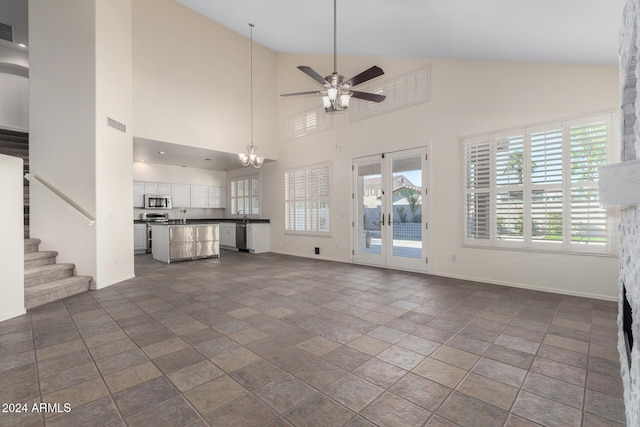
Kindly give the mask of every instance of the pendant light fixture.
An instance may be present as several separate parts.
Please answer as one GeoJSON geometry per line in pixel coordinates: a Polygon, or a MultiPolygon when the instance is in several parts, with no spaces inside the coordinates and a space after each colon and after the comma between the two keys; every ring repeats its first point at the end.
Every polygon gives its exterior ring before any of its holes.
{"type": "Polygon", "coordinates": [[[247,147],[247,153],[239,153],[239,159],[242,166],[247,167],[252,166],[259,169],[262,165],[264,160],[265,159],[257,156],[257,147],[253,143],[254,136],[253,123],[253,35],[252,37],[254,24],[249,23],[250,29],[250,39],[251,45],[250,49],[251,67],[250,73],[251,77],[250,87],[251,97],[250,108],[251,106],[250,118],[251,136],[250,143],[247,147]]]}

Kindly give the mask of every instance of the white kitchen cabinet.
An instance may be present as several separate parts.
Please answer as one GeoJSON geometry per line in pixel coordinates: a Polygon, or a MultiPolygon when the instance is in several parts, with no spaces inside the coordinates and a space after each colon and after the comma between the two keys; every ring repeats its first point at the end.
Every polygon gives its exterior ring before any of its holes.
{"type": "Polygon", "coordinates": [[[208,197],[208,208],[226,208],[226,199],[225,195],[226,195],[225,187],[218,187],[211,186],[207,187],[208,197]]]}
{"type": "Polygon", "coordinates": [[[182,184],[171,184],[172,208],[184,208],[191,207],[190,192],[190,185],[182,184]]]}
{"type": "Polygon", "coordinates": [[[204,208],[208,207],[208,190],[207,186],[199,185],[190,185],[190,207],[195,208],[204,208]]]}
{"type": "Polygon", "coordinates": [[[171,184],[164,183],[148,182],[144,182],[144,194],[167,195],[171,194],[171,184]]]}
{"type": "Polygon", "coordinates": [[[146,253],[147,247],[147,224],[134,224],[134,254],[141,254],[146,253]]]}
{"type": "Polygon", "coordinates": [[[224,246],[226,248],[236,248],[236,227],[235,223],[220,223],[220,247],[224,246]]]}
{"type": "Polygon", "coordinates": [[[133,208],[144,208],[144,182],[134,181],[133,184],[133,208]]]}
{"type": "Polygon", "coordinates": [[[247,247],[250,252],[257,253],[270,252],[270,234],[269,223],[247,223],[247,247]]]}
{"type": "Polygon", "coordinates": [[[171,193],[171,184],[165,183],[158,183],[158,194],[165,195],[170,195],[171,193]]]}

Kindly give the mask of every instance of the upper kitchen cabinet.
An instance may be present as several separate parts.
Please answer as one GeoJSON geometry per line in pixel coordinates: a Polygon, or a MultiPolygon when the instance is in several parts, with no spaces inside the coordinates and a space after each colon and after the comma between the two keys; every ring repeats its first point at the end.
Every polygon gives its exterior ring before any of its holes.
{"type": "Polygon", "coordinates": [[[172,208],[180,208],[191,207],[190,185],[182,184],[171,184],[172,208]]]}
{"type": "Polygon", "coordinates": [[[216,187],[211,186],[207,187],[208,193],[208,208],[226,208],[226,200],[225,193],[226,195],[225,187],[216,187]]]}
{"type": "Polygon", "coordinates": [[[197,185],[191,185],[190,188],[190,207],[195,208],[208,208],[208,195],[207,186],[197,185]]]}
{"type": "Polygon", "coordinates": [[[134,181],[133,184],[133,208],[144,208],[144,190],[145,184],[144,182],[134,181]]]}
{"type": "Polygon", "coordinates": [[[168,195],[171,194],[171,184],[164,183],[144,182],[144,194],[168,195]]]}

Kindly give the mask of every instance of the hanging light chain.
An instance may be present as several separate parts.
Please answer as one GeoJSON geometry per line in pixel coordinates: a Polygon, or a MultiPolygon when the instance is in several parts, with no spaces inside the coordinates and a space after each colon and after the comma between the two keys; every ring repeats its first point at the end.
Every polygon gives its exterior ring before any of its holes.
{"type": "Polygon", "coordinates": [[[250,115],[251,135],[250,139],[251,143],[251,146],[253,146],[254,137],[253,122],[253,32],[254,24],[249,23],[250,29],[250,75],[251,79],[250,86],[250,115]]]}
{"type": "Polygon", "coordinates": [[[253,32],[254,24],[249,23],[250,29],[250,145],[247,145],[247,153],[240,153],[239,158],[241,165],[245,167],[252,166],[259,169],[262,165],[264,159],[257,156],[257,147],[253,145],[254,139],[254,99],[253,88],[254,90],[253,73],[253,32]]]}

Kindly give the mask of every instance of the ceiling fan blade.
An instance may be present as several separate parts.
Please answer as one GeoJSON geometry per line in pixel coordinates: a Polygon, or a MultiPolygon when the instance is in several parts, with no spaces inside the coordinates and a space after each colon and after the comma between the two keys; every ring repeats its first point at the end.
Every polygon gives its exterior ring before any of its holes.
{"type": "Polygon", "coordinates": [[[298,66],[297,68],[315,80],[319,83],[323,85],[325,85],[328,83],[327,80],[309,66],[298,66]]]}
{"type": "Polygon", "coordinates": [[[294,96],[310,95],[317,94],[322,94],[322,92],[320,91],[308,91],[304,92],[291,93],[283,94],[279,95],[285,97],[294,96]]]}
{"type": "Polygon", "coordinates": [[[360,84],[372,79],[380,76],[384,74],[383,70],[377,66],[372,66],[372,67],[353,77],[346,82],[352,87],[360,84]]]}
{"type": "Polygon", "coordinates": [[[352,91],[351,90],[352,97],[355,98],[361,99],[374,102],[379,103],[385,100],[386,96],[384,95],[375,94],[366,92],[352,91]]]}

